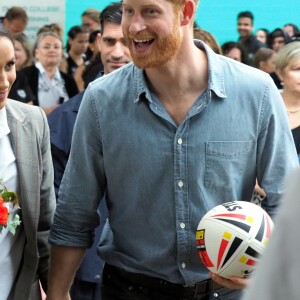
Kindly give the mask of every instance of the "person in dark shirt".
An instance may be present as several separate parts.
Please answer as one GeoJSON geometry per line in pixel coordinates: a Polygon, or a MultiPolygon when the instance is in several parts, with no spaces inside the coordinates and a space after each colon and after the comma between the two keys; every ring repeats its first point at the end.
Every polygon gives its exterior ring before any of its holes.
{"type": "Polygon", "coordinates": [[[32,103],[37,100],[29,85],[27,77],[22,73],[20,71],[16,71],[16,79],[10,90],[9,94],[9,98],[25,103],[30,104],[34,104],[32,103]]]}
{"type": "Polygon", "coordinates": [[[68,39],[66,47],[66,51],[65,56],[62,61],[60,65],[60,70],[68,74],[73,77],[77,68],[81,65],[83,65],[86,60],[85,52],[87,51],[88,47],[89,38],[89,34],[88,30],[80,26],[73,26],[68,32],[68,39]]]}
{"type": "MultiPolygon", "coordinates": [[[[48,120],[50,131],[51,149],[54,167],[54,181],[56,197],[58,196],[59,187],[63,176],[70,153],[73,130],[84,92],[81,92],[57,108],[48,116],[48,120]]],[[[109,73],[131,61],[130,53],[128,48],[125,44],[123,35],[121,29],[121,22],[122,12],[120,3],[116,3],[110,5],[101,12],[101,32],[98,37],[98,43],[104,70],[97,75],[97,78],[109,73]]],[[[97,245],[108,215],[105,201],[101,201],[99,208],[100,216],[100,224],[95,231],[95,242],[91,248],[87,250],[84,258],[78,271],[70,292],[72,300],[101,300],[100,289],[100,283],[103,266],[103,262],[97,254],[97,245]]]]}
{"type": "Polygon", "coordinates": [[[288,33],[284,31],[284,30],[280,28],[277,28],[271,32],[268,36],[267,43],[269,48],[273,49],[276,53],[285,45],[289,43],[292,40],[288,33]]]}
{"type": "Polygon", "coordinates": [[[253,33],[252,34],[253,29],[253,25],[254,17],[252,13],[248,11],[244,11],[239,13],[237,19],[238,20],[237,29],[239,33],[240,36],[238,42],[244,50],[246,54],[246,59],[247,59],[246,63],[249,65],[253,65],[253,58],[257,50],[262,47],[266,47],[266,45],[259,41],[253,33]]]}
{"type": "Polygon", "coordinates": [[[281,94],[285,105],[288,116],[289,123],[293,136],[298,156],[300,162],[300,41],[295,41],[284,46],[277,54],[275,61],[276,72],[278,76],[283,83],[283,89],[281,94]]]}

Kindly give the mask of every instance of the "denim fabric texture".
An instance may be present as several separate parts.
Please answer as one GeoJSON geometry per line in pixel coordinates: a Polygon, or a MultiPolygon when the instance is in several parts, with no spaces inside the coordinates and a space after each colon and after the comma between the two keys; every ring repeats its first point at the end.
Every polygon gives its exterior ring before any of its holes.
{"type": "Polygon", "coordinates": [[[233,200],[250,201],[256,178],[269,197],[261,205],[272,215],[276,210],[283,190],[282,185],[284,177],[299,164],[281,97],[271,78],[265,73],[214,53],[198,40],[196,44],[207,52],[209,65],[209,80],[207,88],[198,96],[183,122],[177,126],[147,83],[144,72],[130,64],[91,83],[85,93],[75,126],[70,157],[61,185],[56,213],[49,240],[51,244],[84,247],[91,245],[93,238],[92,231],[98,225],[97,206],[105,191],[110,220],[105,225],[98,249],[100,256],[108,263],[124,269],[188,286],[209,277],[207,270],[201,262],[196,250],[195,234],[198,223],[204,214],[216,205],[233,200]]]}

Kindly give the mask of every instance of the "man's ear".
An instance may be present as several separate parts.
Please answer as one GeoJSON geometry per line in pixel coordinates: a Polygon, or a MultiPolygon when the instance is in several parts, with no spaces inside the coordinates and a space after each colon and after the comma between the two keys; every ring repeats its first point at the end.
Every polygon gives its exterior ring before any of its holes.
{"type": "Polygon", "coordinates": [[[193,21],[194,24],[194,18],[196,9],[195,2],[192,0],[186,0],[183,8],[182,15],[181,25],[186,25],[193,21]]]}
{"type": "Polygon", "coordinates": [[[101,52],[101,33],[98,33],[97,36],[97,42],[99,51],[101,52]]]}

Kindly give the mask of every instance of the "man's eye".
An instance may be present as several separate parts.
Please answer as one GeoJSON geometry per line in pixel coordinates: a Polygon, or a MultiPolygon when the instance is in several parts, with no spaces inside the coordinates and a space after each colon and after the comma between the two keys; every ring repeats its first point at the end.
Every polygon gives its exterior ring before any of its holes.
{"type": "Polygon", "coordinates": [[[106,39],[105,42],[107,45],[114,45],[115,41],[112,39],[106,39]]]}
{"type": "Polygon", "coordinates": [[[150,14],[154,14],[156,11],[155,10],[150,8],[151,9],[147,9],[147,13],[150,14]]]}
{"type": "Polygon", "coordinates": [[[133,14],[133,9],[129,8],[123,8],[123,14],[129,15],[133,14]]]}

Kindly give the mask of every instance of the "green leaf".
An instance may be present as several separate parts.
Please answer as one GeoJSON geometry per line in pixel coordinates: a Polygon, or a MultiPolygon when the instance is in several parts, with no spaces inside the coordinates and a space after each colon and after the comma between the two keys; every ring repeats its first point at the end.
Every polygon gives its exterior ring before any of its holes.
{"type": "Polygon", "coordinates": [[[10,202],[14,204],[17,204],[18,201],[17,196],[15,192],[10,192],[6,191],[2,193],[1,196],[5,202],[10,202]]]}
{"type": "Polygon", "coordinates": [[[15,235],[16,231],[16,227],[21,224],[21,222],[20,218],[18,214],[16,214],[13,220],[9,220],[7,226],[8,231],[14,235],[15,235]]]}

